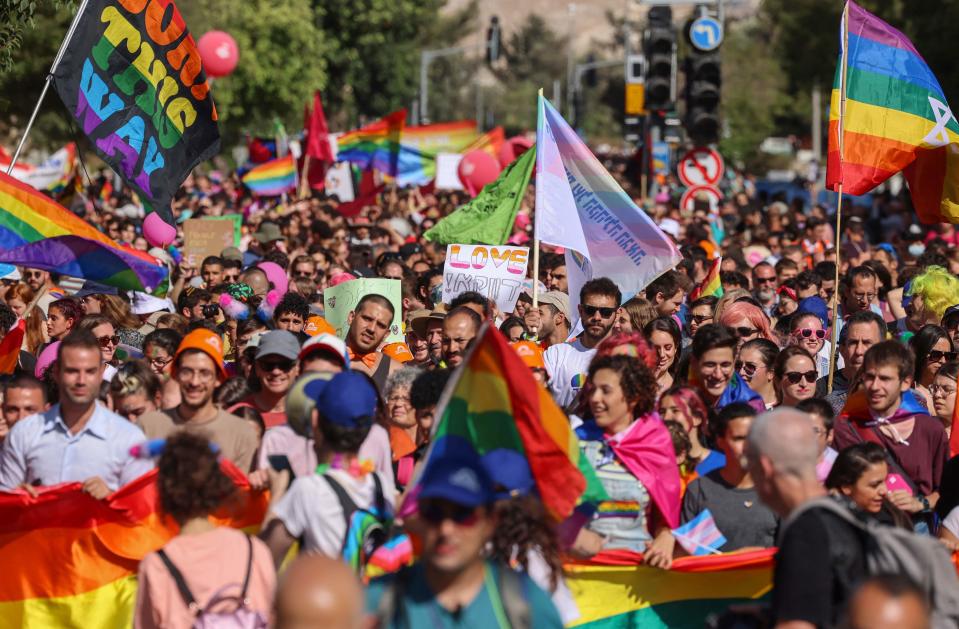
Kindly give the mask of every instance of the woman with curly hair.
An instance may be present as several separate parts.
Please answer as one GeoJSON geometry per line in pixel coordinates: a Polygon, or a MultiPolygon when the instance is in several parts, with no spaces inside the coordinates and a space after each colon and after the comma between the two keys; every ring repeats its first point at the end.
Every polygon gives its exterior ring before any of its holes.
{"type": "Polygon", "coordinates": [[[671,564],[675,542],[670,529],[678,525],[680,480],[670,434],[655,412],[656,381],[649,367],[638,357],[624,355],[596,356],[589,368],[586,421],[577,429],[582,454],[594,469],[610,500],[597,504],[596,517],[579,533],[572,549],[579,556],[591,556],[603,549],[626,549],[644,553],[644,562],[655,567],[668,568],[671,564]]]}
{"type": "Polygon", "coordinates": [[[938,266],[929,266],[923,273],[912,278],[904,289],[903,306],[907,315],[907,328],[916,333],[924,324],[939,324],[946,309],[955,304],[959,303],[959,278],[949,273],[945,268],[938,266]]]}
{"type": "Polygon", "coordinates": [[[273,561],[266,544],[238,530],[217,526],[209,521],[209,515],[232,500],[236,491],[234,481],[221,470],[218,456],[209,440],[200,435],[183,431],[168,438],[158,462],[157,488],[162,512],[176,520],[180,533],[158,551],[147,554],[139,564],[137,600],[134,622],[135,628],[184,627],[193,626],[201,612],[192,610],[177,585],[174,570],[179,574],[196,603],[195,608],[203,613],[214,611],[229,613],[242,606],[241,613],[260,623],[250,622],[244,626],[266,626],[276,577],[273,561]]]}

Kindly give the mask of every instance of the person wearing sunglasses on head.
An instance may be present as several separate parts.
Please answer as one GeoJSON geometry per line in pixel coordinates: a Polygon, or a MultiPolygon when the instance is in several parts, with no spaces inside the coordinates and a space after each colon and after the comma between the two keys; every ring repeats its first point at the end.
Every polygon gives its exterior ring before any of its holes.
{"type": "Polygon", "coordinates": [[[941,366],[947,362],[956,360],[957,356],[952,340],[945,329],[937,325],[925,325],[913,336],[909,340],[909,345],[917,359],[914,374],[914,388],[925,398],[927,409],[934,409],[934,400],[930,388],[941,366]]]}
{"type": "Polygon", "coordinates": [[[781,351],[774,365],[774,371],[776,386],[779,392],[780,405],[795,407],[799,402],[814,397],[816,384],[818,376],[813,358],[803,347],[792,345],[781,351]]]}
{"type": "Polygon", "coordinates": [[[227,412],[214,403],[214,392],[227,378],[223,360],[223,345],[221,337],[208,329],[200,328],[191,332],[184,337],[176,351],[172,363],[172,380],[179,386],[181,401],[176,407],[141,414],[135,422],[144,432],[148,439],[165,438],[179,430],[203,434],[218,446],[225,457],[229,459],[244,473],[250,471],[259,441],[257,434],[251,423],[227,412]]]}

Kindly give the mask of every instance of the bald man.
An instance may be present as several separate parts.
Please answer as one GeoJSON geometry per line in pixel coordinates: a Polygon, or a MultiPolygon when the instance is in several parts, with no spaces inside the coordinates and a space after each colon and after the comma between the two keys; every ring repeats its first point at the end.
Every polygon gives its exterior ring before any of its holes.
{"type": "Polygon", "coordinates": [[[845,626],[851,629],[930,629],[930,613],[923,593],[905,577],[898,575],[879,575],[869,579],[857,590],[849,605],[845,626]]]}
{"type": "Polygon", "coordinates": [[[307,629],[317,627],[332,629],[359,629],[364,626],[364,595],[356,574],[342,561],[319,555],[303,555],[291,563],[280,578],[274,602],[273,625],[276,629],[307,629]]]}
{"type": "MultiPolygon", "coordinates": [[[[835,514],[822,507],[810,507],[797,515],[784,529],[776,559],[773,588],[772,609],[775,629],[810,629],[836,625],[857,584],[864,577],[866,566],[858,531],[835,514]]],[[[781,407],[757,417],[750,428],[746,447],[747,469],[752,476],[760,499],[786,522],[791,514],[808,502],[827,495],[817,479],[816,468],[819,452],[812,421],[808,415],[790,407],[781,407]]]]}

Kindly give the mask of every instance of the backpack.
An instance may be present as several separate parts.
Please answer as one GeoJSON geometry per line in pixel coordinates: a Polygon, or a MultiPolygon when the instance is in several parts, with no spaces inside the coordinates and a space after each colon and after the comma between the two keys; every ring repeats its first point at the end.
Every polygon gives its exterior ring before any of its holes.
{"type": "Polygon", "coordinates": [[[819,508],[831,513],[863,535],[864,542],[863,546],[867,575],[896,574],[909,578],[925,596],[930,609],[933,629],[955,628],[959,622],[959,580],[954,566],[944,546],[936,539],[899,528],[885,525],[873,519],[861,520],[849,509],[827,496],[807,502],[794,511],[783,524],[782,535],[801,514],[811,509],[819,508]]]}
{"type": "Polygon", "coordinates": [[[194,615],[193,629],[266,629],[268,625],[266,617],[260,612],[251,609],[249,600],[246,596],[252,569],[253,555],[252,539],[245,534],[249,553],[246,573],[239,596],[227,596],[222,593],[233,584],[228,584],[216,592],[204,608],[201,608],[188,588],[182,575],[162,549],[157,553],[172,576],[184,601],[194,615]],[[228,601],[235,604],[232,612],[214,611],[228,601]]]}
{"type": "Polygon", "coordinates": [[[359,508],[340,483],[327,473],[322,476],[330,486],[337,498],[343,511],[345,526],[344,536],[341,544],[340,553],[345,562],[353,568],[359,576],[365,580],[397,569],[408,563],[412,557],[412,548],[408,537],[404,534],[397,534],[394,530],[392,513],[386,502],[379,476],[375,472],[372,476],[375,487],[373,505],[369,508],[359,508]]]}

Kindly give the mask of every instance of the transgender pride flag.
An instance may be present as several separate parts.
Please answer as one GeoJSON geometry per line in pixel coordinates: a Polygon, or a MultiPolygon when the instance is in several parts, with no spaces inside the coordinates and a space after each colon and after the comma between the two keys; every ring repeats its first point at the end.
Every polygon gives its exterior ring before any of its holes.
{"type": "Polygon", "coordinates": [[[696,556],[712,554],[719,554],[719,550],[727,541],[718,528],[714,519],[709,509],[705,509],[697,516],[685,524],[673,530],[673,534],[682,547],[690,554],[696,556]]]}

